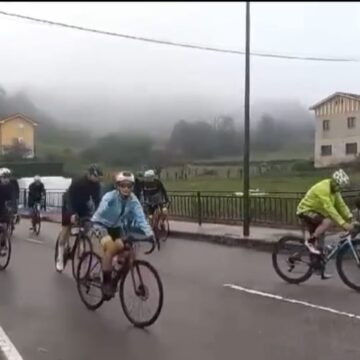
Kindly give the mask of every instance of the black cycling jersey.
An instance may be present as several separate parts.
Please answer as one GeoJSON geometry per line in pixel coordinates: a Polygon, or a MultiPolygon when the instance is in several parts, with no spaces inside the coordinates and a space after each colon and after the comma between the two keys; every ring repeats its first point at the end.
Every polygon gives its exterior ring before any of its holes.
{"type": "Polygon", "coordinates": [[[134,189],[133,191],[136,196],[140,201],[141,197],[143,190],[143,181],[138,178],[135,178],[134,189]]]}
{"type": "Polygon", "coordinates": [[[151,203],[155,202],[159,203],[165,201],[163,202],[168,202],[168,196],[165,188],[161,181],[157,179],[152,180],[154,181],[144,181],[142,185],[143,194],[145,202],[151,202],[151,203]]]}
{"type": "Polygon", "coordinates": [[[1,215],[8,212],[7,209],[7,203],[9,203],[12,199],[12,187],[10,183],[6,184],[4,184],[0,182],[0,213],[1,215]]]}
{"type": "Polygon", "coordinates": [[[76,213],[82,216],[86,216],[89,212],[89,204],[92,199],[96,209],[100,202],[101,188],[100,183],[89,180],[87,176],[83,176],[83,177],[73,180],[70,186],[64,195],[64,204],[67,209],[72,213],[76,213]]]}
{"type": "Polygon", "coordinates": [[[20,190],[20,188],[17,179],[13,177],[14,178],[10,178],[10,185],[12,197],[13,200],[19,200],[20,190]]]}
{"type": "Polygon", "coordinates": [[[31,207],[33,206],[35,202],[39,202],[41,199],[43,195],[44,197],[46,193],[44,185],[42,182],[34,182],[30,184],[29,189],[28,202],[28,206],[31,207]]]}

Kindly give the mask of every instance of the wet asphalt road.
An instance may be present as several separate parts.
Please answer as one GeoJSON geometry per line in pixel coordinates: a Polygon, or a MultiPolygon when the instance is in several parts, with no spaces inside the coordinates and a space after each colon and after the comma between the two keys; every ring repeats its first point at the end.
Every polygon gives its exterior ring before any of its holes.
{"type": "Polygon", "coordinates": [[[332,280],[322,281],[315,277],[299,287],[286,284],[273,272],[270,254],[244,249],[231,248],[170,238],[161,251],[146,257],[159,271],[164,287],[164,307],[158,321],[146,330],[135,329],[124,316],[117,297],[94,312],[87,310],[80,300],[69,268],[61,275],[54,270],[54,244],[60,226],[56,224],[43,224],[42,234],[36,239],[42,243],[30,242],[28,228],[28,222],[24,219],[16,230],[13,241],[13,252],[9,268],[0,274],[0,324],[25,360],[95,360],[99,359],[160,360],[206,359],[297,360],[311,359],[344,360],[360,359],[360,320],[352,319],[311,308],[237,291],[223,286],[228,283],[284,296],[360,315],[360,295],[346,287],[336,276],[332,280]]]}

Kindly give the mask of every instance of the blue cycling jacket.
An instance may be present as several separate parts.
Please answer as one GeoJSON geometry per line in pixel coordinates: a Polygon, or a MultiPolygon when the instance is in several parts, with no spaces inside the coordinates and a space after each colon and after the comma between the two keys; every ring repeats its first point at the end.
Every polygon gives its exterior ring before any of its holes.
{"type": "Polygon", "coordinates": [[[109,191],[103,196],[99,205],[91,220],[100,223],[109,228],[122,227],[128,227],[131,223],[131,227],[141,231],[146,237],[153,236],[153,232],[146,218],[141,205],[135,194],[131,194],[129,198],[125,199],[122,198],[117,190],[109,191]]]}

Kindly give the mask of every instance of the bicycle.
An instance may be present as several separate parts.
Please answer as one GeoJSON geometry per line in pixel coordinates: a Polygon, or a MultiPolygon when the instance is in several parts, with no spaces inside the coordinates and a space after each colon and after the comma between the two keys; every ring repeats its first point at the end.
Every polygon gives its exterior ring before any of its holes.
{"type": "Polygon", "coordinates": [[[157,204],[153,215],[149,215],[148,209],[154,205],[149,203],[145,203],[147,210],[148,221],[152,228],[157,241],[160,250],[160,241],[165,242],[170,234],[170,228],[168,216],[167,212],[168,204],[164,203],[157,204]],[[166,208],[166,211],[163,209],[166,208]]]}
{"type": "Polygon", "coordinates": [[[8,213],[10,217],[9,224],[10,238],[11,238],[15,229],[15,225],[20,223],[20,216],[17,212],[17,203],[13,204],[15,203],[12,201],[8,201],[6,205],[8,212],[8,213]]]}
{"type": "Polygon", "coordinates": [[[2,271],[6,269],[9,264],[11,256],[11,237],[12,233],[11,228],[11,219],[9,219],[9,222],[0,224],[0,270],[2,271]],[[3,265],[2,261],[4,257],[5,262],[3,265]]]}
{"type": "Polygon", "coordinates": [[[34,202],[34,204],[32,208],[31,219],[32,229],[35,234],[38,235],[40,234],[41,224],[41,217],[40,210],[41,206],[40,202],[34,202]]]}
{"type": "Polygon", "coordinates": [[[360,225],[355,223],[354,230],[341,236],[338,242],[333,244],[324,246],[322,255],[315,255],[311,254],[305,245],[305,236],[301,237],[296,235],[287,235],[281,238],[274,247],[272,254],[272,260],[273,266],[277,274],[285,281],[292,284],[299,284],[305,282],[312,276],[315,271],[320,271],[323,279],[325,265],[332,259],[336,257],[336,268],[339,275],[344,284],[357,291],[360,291],[360,239],[355,238],[360,232],[360,225]],[[282,250],[288,250],[290,254],[285,256],[285,260],[287,271],[282,271],[280,267],[278,258],[282,250]],[[350,274],[346,269],[347,265],[354,265],[359,277],[357,283],[351,278],[350,274]],[[302,264],[304,267],[304,272],[297,276],[296,272],[302,264]]]}
{"type": "MultiPolygon", "coordinates": [[[[113,298],[118,290],[121,306],[126,317],[135,327],[142,328],[147,327],[153,324],[158,318],[161,312],[163,304],[163,286],[159,275],[155,268],[147,261],[137,259],[136,254],[135,244],[141,242],[150,242],[146,239],[137,239],[132,236],[127,236],[124,240],[125,248],[113,258],[112,282],[113,288],[113,298]],[[156,284],[158,292],[158,300],[155,309],[147,319],[137,319],[130,311],[134,308],[127,303],[128,299],[126,290],[128,282],[130,284],[130,291],[132,287],[133,294],[140,302],[140,304],[153,299],[153,295],[150,296],[150,288],[149,283],[145,284],[145,270],[148,270],[156,284]]],[[[100,256],[93,252],[85,252],[82,256],[77,269],[77,287],[79,294],[81,300],[88,309],[93,311],[99,308],[104,302],[110,300],[104,298],[102,290],[102,261],[100,256]],[[100,292],[97,298],[93,304],[86,297],[92,288],[100,292]]],[[[153,252],[155,248],[155,243],[152,243],[152,248],[146,253],[148,254],[153,252]]],[[[143,310],[139,312],[143,315],[143,310]]]]}
{"type": "MultiPolygon", "coordinates": [[[[89,217],[78,219],[77,223],[71,226],[70,235],[69,239],[64,247],[64,270],[67,263],[70,259],[72,262],[72,273],[74,278],[76,279],[76,271],[78,263],[76,263],[80,260],[82,253],[93,250],[92,243],[89,236],[90,225],[91,225],[89,217]],[[70,246],[70,240],[72,238],[74,239],[74,243],[70,246]]],[[[55,247],[55,268],[58,256],[58,250],[61,232],[58,236],[55,247]]],[[[59,271],[56,269],[59,273],[63,271],[59,271]]]]}

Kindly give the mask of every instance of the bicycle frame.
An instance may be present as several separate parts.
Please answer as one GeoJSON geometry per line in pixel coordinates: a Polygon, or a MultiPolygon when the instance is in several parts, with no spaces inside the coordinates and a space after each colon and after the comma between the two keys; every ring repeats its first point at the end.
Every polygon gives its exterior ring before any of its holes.
{"type": "Polygon", "coordinates": [[[354,248],[352,241],[352,237],[350,234],[346,236],[346,238],[341,239],[327,256],[326,255],[325,261],[327,262],[331,260],[332,258],[336,256],[336,255],[343,247],[348,246],[349,246],[353,254],[358,266],[360,266],[360,261],[359,257],[354,248]]]}

